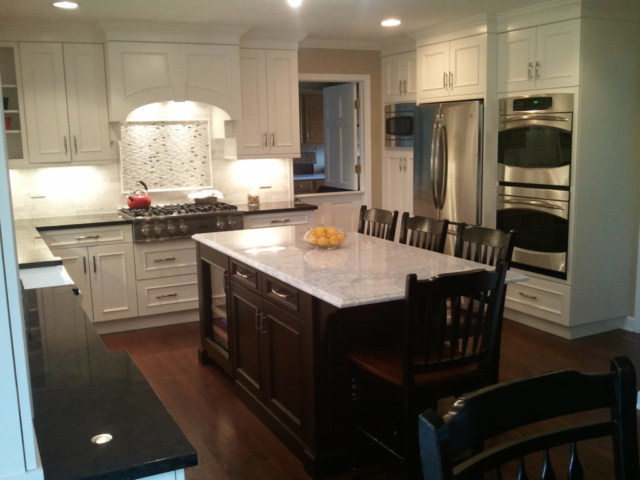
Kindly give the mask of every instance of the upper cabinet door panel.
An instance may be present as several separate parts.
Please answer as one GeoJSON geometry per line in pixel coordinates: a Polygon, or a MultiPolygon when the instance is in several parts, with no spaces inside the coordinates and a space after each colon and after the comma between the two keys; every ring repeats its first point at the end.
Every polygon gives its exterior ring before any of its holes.
{"type": "Polygon", "coordinates": [[[110,158],[111,154],[110,149],[106,87],[103,46],[96,44],[64,44],[63,48],[69,121],[70,142],[73,161],[85,161],[104,160],[110,158]]]}
{"type": "Polygon", "coordinates": [[[439,44],[424,46],[419,48],[417,61],[418,67],[418,100],[420,101],[449,95],[448,86],[449,60],[449,42],[444,42],[439,44]]]}
{"type": "Polygon", "coordinates": [[[384,103],[402,102],[403,94],[402,55],[394,55],[382,58],[382,77],[384,103]]]}
{"type": "Polygon", "coordinates": [[[579,85],[579,57],[580,35],[580,20],[572,20],[542,26],[537,28],[537,60],[539,64],[536,81],[536,88],[541,89],[579,85]]]}
{"type": "Polygon", "coordinates": [[[403,87],[405,94],[405,101],[416,102],[417,84],[417,56],[415,51],[404,54],[405,77],[403,87]]]}
{"type": "Polygon", "coordinates": [[[269,154],[268,142],[269,128],[266,75],[266,59],[264,50],[243,49],[240,54],[242,114],[242,120],[237,123],[237,139],[236,137],[238,155],[252,155],[269,154]]]}
{"type": "Polygon", "coordinates": [[[65,86],[65,80],[62,45],[58,43],[20,43],[20,56],[22,68],[23,90],[25,109],[25,117],[28,134],[28,146],[30,154],[30,163],[62,163],[71,161],[65,86]]]}
{"type": "Polygon", "coordinates": [[[270,153],[275,155],[284,154],[299,154],[300,148],[299,104],[298,85],[298,70],[297,51],[285,50],[267,50],[266,55],[268,102],[270,153]]]}
{"type": "Polygon", "coordinates": [[[449,96],[459,95],[482,94],[485,92],[486,82],[486,43],[487,39],[486,35],[478,35],[450,42],[450,85],[449,96]]]}
{"type": "Polygon", "coordinates": [[[536,27],[526,29],[503,33],[498,36],[499,51],[498,70],[498,91],[502,92],[521,91],[535,88],[535,75],[534,77],[536,58],[536,27]]]}

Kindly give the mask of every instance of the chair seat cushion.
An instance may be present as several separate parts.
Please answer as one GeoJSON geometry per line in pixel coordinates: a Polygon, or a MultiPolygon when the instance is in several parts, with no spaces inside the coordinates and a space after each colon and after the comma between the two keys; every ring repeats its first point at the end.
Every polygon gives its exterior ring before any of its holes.
{"type": "MultiPolygon", "coordinates": [[[[403,362],[404,354],[401,345],[393,345],[389,346],[379,347],[350,352],[348,356],[349,360],[364,370],[369,372],[374,375],[398,386],[403,386],[403,362]]],[[[479,373],[478,364],[472,364],[426,373],[416,375],[414,379],[415,386],[419,387],[457,381],[467,377],[473,376],[479,373]]],[[[446,351],[443,356],[448,356],[446,351]]]]}

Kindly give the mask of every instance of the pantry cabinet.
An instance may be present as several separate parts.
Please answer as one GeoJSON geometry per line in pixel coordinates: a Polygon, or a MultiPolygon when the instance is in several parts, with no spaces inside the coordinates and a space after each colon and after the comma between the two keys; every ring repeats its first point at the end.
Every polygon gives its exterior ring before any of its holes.
{"type": "MultiPolygon", "coordinates": [[[[471,95],[481,95],[485,93],[486,87],[487,51],[487,38],[486,34],[420,47],[417,52],[417,93],[418,103],[426,102],[447,97],[467,97],[471,95]]],[[[448,98],[452,101],[456,98],[448,98]]]]}
{"type": "Polygon", "coordinates": [[[571,20],[525,29],[512,31],[500,34],[498,38],[499,51],[498,70],[498,92],[510,92],[575,86],[579,85],[580,35],[580,20],[571,20]]]}
{"type": "Polygon", "coordinates": [[[409,212],[411,215],[413,211],[413,158],[411,154],[394,154],[391,155],[387,154],[385,160],[386,176],[385,174],[384,197],[383,202],[387,210],[402,212],[409,212]]]}
{"type": "Polygon", "coordinates": [[[383,103],[416,102],[417,61],[417,56],[415,51],[384,57],[382,59],[382,81],[383,103]]]}
{"type": "Polygon", "coordinates": [[[242,110],[242,121],[228,122],[227,137],[235,139],[235,152],[225,152],[236,158],[263,158],[267,157],[291,158],[300,156],[300,133],[298,87],[298,72],[297,51],[282,50],[241,49],[240,56],[242,110]]]}
{"type": "Polygon", "coordinates": [[[22,72],[26,123],[29,152],[29,163],[36,164],[81,162],[107,160],[111,157],[109,133],[103,45],[89,44],[32,43],[20,43],[20,55],[22,72]]]}

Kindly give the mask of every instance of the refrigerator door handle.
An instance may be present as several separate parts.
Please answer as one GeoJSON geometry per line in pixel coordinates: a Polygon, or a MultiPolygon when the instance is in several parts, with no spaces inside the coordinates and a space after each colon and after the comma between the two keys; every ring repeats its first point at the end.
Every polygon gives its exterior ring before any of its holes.
{"type": "Polygon", "coordinates": [[[441,156],[441,167],[439,168],[440,178],[439,183],[440,183],[438,195],[439,203],[438,208],[442,210],[446,201],[448,170],[448,144],[447,133],[444,115],[441,115],[440,126],[440,137],[439,148],[441,156]]]}
{"type": "Polygon", "coordinates": [[[439,122],[440,116],[436,115],[433,129],[431,149],[431,177],[433,201],[436,209],[440,209],[437,191],[438,190],[437,183],[440,169],[439,162],[439,122]]]}

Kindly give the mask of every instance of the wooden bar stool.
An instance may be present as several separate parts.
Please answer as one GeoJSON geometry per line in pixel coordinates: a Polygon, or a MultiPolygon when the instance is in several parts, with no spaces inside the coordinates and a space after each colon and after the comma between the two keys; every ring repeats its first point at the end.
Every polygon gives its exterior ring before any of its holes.
{"type": "Polygon", "coordinates": [[[375,208],[369,209],[364,205],[362,205],[360,211],[358,226],[358,233],[364,234],[393,241],[394,240],[398,216],[398,211],[389,211],[375,208]]]}
{"type": "Polygon", "coordinates": [[[481,263],[494,266],[501,262],[505,262],[510,266],[514,245],[515,231],[511,231],[507,234],[500,230],[474,226],[468,226],[464,223],[460,223],[457,230],[456,241],[454,256],[481,263]]]}
{"type": "MultiPolygon", "coordinates": [[[[496,358],[495,339],[500,330],[506,263],[501,263],[494,271],[480,270],[442,275],[426,280],[418,280],[415,274],[407,275],[404,311],[398,312],[403,324],[403,340],[401,344],[355,351],[347,355],[353,366],[352,391],[355,423],[353,477],[360,478],[360,441],[362,437],[369,438],[405,463],[406,478],[413,480],[419,468],[417,427],[419,414],[427,406],[435,407],[438,399],[471,391],[491,383],[496,358]],[[381,383],[387,388],[391,387],[399,393],[400,405],[383,415],[361,415],[362,410],[368,409],[366,390],[374,382],[381,383]],[[399,424],[385,425],[387,418],[398,414],[399,424]],[[448,323],[448,305],[451,306],[451,316],[448,323]],[[462,309],[463,303],[473,308],[462,309]]],[[[380,398],[376,393],[371,400],[378,402],[380,398]]]]}
{"type": "Polygon", "coordinates": [[[448,220],[439,220],[421,216],[410,217],[409,212],[404,212],[402,216],[399,242],[443,254],[444,250],[449,222],[448,220]]]}

